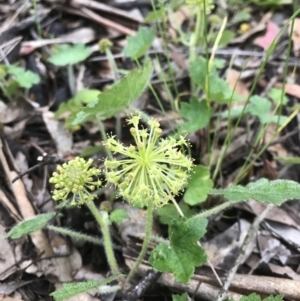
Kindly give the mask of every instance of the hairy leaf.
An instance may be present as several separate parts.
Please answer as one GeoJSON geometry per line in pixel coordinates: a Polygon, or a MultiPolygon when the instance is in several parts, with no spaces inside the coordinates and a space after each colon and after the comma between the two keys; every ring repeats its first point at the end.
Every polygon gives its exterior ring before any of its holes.
{"type": "Polygon", "coordinates": [[[282,301],[283,299],[283,295],[279,295],[273,296],[271,295],[263,299],[257,294],[255,293],[253,293],[247,296],[243,296],[240,300],[241,301],[282,301]]]}
{"type": "Polygon", "coordinates": [[[110,277],[109,277],[101,281],[91,280],[83,282],[66,283],[62,284],[62,288],[57,290],[50,294],[56,301],[62,301],[84,292],[91,291],[89,290],[97,289],[102,286],[119,278],[122,275],[115,275],[110,277]]]}
{"type": "Polygon", "coordinates": [[[129,216],[126,210],[124,209],[117,209],[113,210],[110,214],[110,220],[118,224],[119,226],[124,219],[129,219],[129,216]]]}
{"type": "Polygon", "coordinates": [[[156,32],[155,27],[149,29],[145,27],[140,27],[138,31],[136,36],[128,37],[127,40],[128,44],[124,47],[123,52],[126,57],[129,57],[135,60],[139,58],[146,53],[151,46],[155,38],[156,32]]]}
{"type": "Polygon", "coordinates": [[[188,219],[182,219],[174,220],[169,229],[169,233],[170,245],[161,244],[152,251],[150,256],[149,261],[156,270],[163,272],[173,272],[176,281],[187,283],[192,275],[194,274],[195,267],[200,266],[207,261],[207,257],[205,252],[197,243],[199,239],[203,236],[206,230],[207,220],[200,218],[192,218],[188,219]]]}
{"type": "Polygon", "coordinates": [[[219,195],[225,195],[223,196],[233,203],[249,200],[250,198],[258,201],[263,202],[274,204],[280,206],[284,202],[290,199],[299,199],[300,193],[300,184],[296,182],[288,180],[277,180],[269,181],[268,179],[262,178],[255,182],[250,183],[246,186],[235,185],[224,189],[214,189],[210,191],[210,194],[219,195]]]}
{"type": "Polygon", "coordinates": [[[150,62],[147,62],[143,68],[131,71],[128,75],[123,78],[117,83],[110,88],[98,95],[98,100],[88,104],[86,108],[82,109],[82,111],[78,113],[72,125],[77,125],[82,123],[88,119],[92,118],[97,116],[98,118],[103,119],[109,118],[121,112],[125,108],[138,98],[143,92],[149,83],[152,72],[152,66],[150,62]]]}
{"type": "Polygon", "coordinates": [[[193,173],[192,171],[191,176],[188,180],[188,187],[184,195],[184,201],[188,204],[192,206],[199,204],[203,202],[207,199],[207,196],[213,187],[213,182],[210,177],[210,173],[208,168],[204,166],[200,165],[193,167],[193,173]]]}
{"type": "Polygon", "coordinates": [[[194,133],[194,132],[207,126],[210,120],[212,114],[212,110],[210,107],[204,99],[199,101],[197,98],[193,97],[192,99],[191,97],[190,103],[182,103],[181,106],[180,110],[180,114],[183,118],[187,120],[186,122],[182,124],[180,128],[182,131],[186,131],[190,133],[194,133]]]}
{"type": "Polygon", "coordinates": [[[8,238],[17,239],[23,236],[44,228],[50,220],[54,217],[56,213],[48,213],[44,214],[41,214],[29,219],[23,221],[18,224],[9,231],[7,235],[8,238]]]}
{"type": "MultiPolygon", "coordinates": [[[[159,208],[155,210],[155,212],[158,217],[160,222],[163,224],[169,225],[172,224],[173,220],[176,219],[180,218],[180,217],[179,213],[175,207],[172,203],[171,203],[159,208]]],[[[191,217],[196,214],[196,211],[186,204],[185,203],[181,203],[179,204],[178,204],[184,215],[187,218],[191,217]]]]}

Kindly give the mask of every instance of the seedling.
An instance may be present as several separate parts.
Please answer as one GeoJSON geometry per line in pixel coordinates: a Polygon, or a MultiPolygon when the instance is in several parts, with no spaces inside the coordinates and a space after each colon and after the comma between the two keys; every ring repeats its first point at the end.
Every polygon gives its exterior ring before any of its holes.
{"type": "Polygon", "coordinates": [[[7,66],[0,63],[0,86],[5,96],[10,99],[17,94],[20,88],[30,89],[34,85],[40,83],[40,78],[38,74],[36,74],[29,70],[25,70],[25,69],[16,65],[11,65],[7,66]]]}
{"type": "Polygon", "coordinates": [[[80,44],[68,45],[64,45],[56,46],[53,50],[53,54],[49,57],[48,61],[57,66],[67,66],[68,70],[69,87],[72,95],[74,96],[76,93],[76,85],[73,66],[83,61],[92,54],[91,48],[87,47],[83,44],[79,43],[80,44]]]}

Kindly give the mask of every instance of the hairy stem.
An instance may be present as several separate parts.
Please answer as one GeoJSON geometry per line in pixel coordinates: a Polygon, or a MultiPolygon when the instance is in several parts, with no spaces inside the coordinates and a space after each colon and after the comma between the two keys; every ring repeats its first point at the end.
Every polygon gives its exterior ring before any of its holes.
{"type": "Polygon", "coordinates": [[[147,217],[146,224],[145,235],[141,251],[134,265],[126,279],[126,283],[127,285],[136,272],[145,255],[146,254],[150,239],[151,235],[152,226],[153,222],[153,203],[151,200],[148,205],[147,212],[147,217]]]}
{"type": "Polygon", "coordinates": [[[106,254],[107,260],[113,274],[117,274],[120,273],[119,270],[115,256],[113,250],[111,238],[109,228],[109,220],[107,212],[102,211],[102,212],[99,211],[95,205],[94,202],[89,202],[88,201],[87,206],[93,215],[100,226],[102,232],[103,238],[103,243],[106,254]]]}
{"type": "Polygon", "coordinates": [[[83,240],[94,244],[103,246],[103,240],[98,239],[98,238],[81,233],[75,231],[70,229],[65,228],[52,225],[48,225],[47,228],[48,229],[55,232],[73,237],[79,240],[83,240]]]}

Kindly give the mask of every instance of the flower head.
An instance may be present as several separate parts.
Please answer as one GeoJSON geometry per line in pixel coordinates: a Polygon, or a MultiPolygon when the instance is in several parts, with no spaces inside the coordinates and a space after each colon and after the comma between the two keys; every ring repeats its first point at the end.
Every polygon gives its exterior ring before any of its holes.
{"type": "Polygon", "coordinates": [[[86,202],[93,200],[95,196],[90,192],[101,186],[101,181],[92,179],[93,177],[99,175],[101,171],[100,169],[91,166],[93,162],[92,158],[87,161],[82,158],[77,157],[73,160],[70,160],[69,162],[57,167],[58,172],[54,172],[52,176],[49,181],[50,183],[54,184],[53,199],[57,201],[62,200],[62,201],[66,200],[69,194],[73,194],[71,205],[81,205],[86,202]]]}
{"type": "Polygon", "coordinates": [[[103,53],[104,51],[105,53],[106,49],[111,48],[113,45],[111,41],[109,39],[105,38],[101,40],[100,40],[98,45],[99,47],[99,51],[103,53]]]}
{"type": "Polygon", "coordinates": [[[107,181],[118,188],[121,196],[129,202],[135,205],[142,206],[147,206],[149,202],[153,202],[155,207],[159,207],[165,205],[173,197],[169,194],[176,195],[183,189],[187,182],[189,172],[193,165],[192,159],[181,152],[180,147],[188,144],[184,136],[177,140],[173,138],[160,138],[162,132],[159,122],[154,119],[148,120],[149,129],[139,129],[140,115],[134,115],[127,122],[133,126],[130,130],[136,145],[124,146],[113,137],[109,137],[105,144],[108,149],[114,153],[122,154],[125,157],[119,160],[113,159],[106,159],[104,163],[106,176],[107,181]]]}

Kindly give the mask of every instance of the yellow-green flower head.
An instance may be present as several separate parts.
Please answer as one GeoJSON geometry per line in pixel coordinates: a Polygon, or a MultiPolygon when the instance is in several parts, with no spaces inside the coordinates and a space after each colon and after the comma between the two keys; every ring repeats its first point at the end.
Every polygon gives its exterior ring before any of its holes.
{"type": "Polygon", "coordinates": [[[159,207],[167,204],[174,194],[176,195],[183,189],[187,182],[189,172],[193,165],[192,159],[180,151],[181,146],[188,144],[184,136],[177,140],[173,138],[160,138],[162,132],[159,122],[154,119],[148,120],[149,129],[139,129],[140,115],[135,115],[127,121],[133,126],[130,131],[135,141],[135,145],[124,146],[113,137],[109,137],[105,144],[108,149],[114,153],[122,154],[124,158],[119,160],[113,159],[106,159],[104,163],[107,181],[118,188],[121,196],[133,205],[142,206],[147,206],[149,202],[153,202],[155,207],[159,207]]]}
{"type": "Polygon", "coordinates": [[[205,11],[208,15],[214,8],[213,0],[186,0],[186,4],[191,7],[195,7],[196,6],[202,9],[203,11],[205,8],[205,11]]]}
{"type": "Polygon", "coordinates": [[[100,40],[98,45],[99,47],[99,51],[103,53],[104,51],[105,53],[105,50],[112,47],[113,45],[113,44],[109,39],[105,38],[100,40]]]}
{"type": "Polygon", "coordinates": [[[64,201],[68,198],[69,194],[73,194],[72,195],[71,205],[77,205],[79,206],[85,203],[93,200],[95,196],[91,192],[102,185],[101,181],[92,179],[94,176],[98,176],[101,172],[101,170],[91,166],[94,160],[90,159],[87,161],[82,158],[77,157],[73,160],[70,160],[69,162],[57,167],[58,172],[54,172],[52,176],[49,181],[50,183],[54,184],[53,200],[57,201],[61,200],[64,201]]]}

